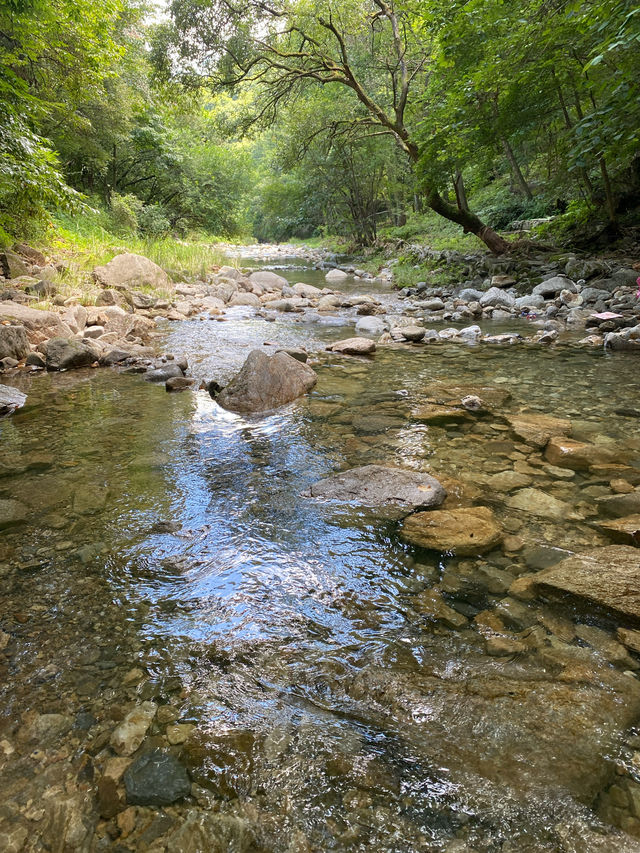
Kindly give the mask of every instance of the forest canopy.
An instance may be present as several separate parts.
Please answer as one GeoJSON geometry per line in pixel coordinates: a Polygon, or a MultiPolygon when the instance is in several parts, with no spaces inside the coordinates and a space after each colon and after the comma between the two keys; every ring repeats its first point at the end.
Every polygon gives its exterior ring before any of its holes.
{"type": "Polygon", "coordinates": [[[388,1],[228,0],[176,0],[158,8],[133,0],[5,0],[0,11],[0,226],[5,234],[18,236],[40,226],[56,210],[105,209],[115,228],[155,236],[199,232],[225,237],[252,236],[265,241],[343,233],[360,245],[374,245],[382,229],[399,233],[426,211],[457,225],[499,253],[507,247],[499,231],[515,220],[560,214],[602,219],[613,232],[638,205],[640,190],[640,9],[629,0],[558,3],[546,0],[388,1]]]}

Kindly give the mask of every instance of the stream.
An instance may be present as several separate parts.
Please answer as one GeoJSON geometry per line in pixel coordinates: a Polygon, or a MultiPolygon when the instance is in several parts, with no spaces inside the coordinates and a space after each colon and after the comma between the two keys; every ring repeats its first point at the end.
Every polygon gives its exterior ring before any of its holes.
{"type": "MultiPolygon", "coordinates": [[[[197,380],[228,381],[254,347],[307,347],[319,380],[311,395],[266,417],[244,417],[222,410],[204,390],[176,394],[132,376],[105,369],[25,376],[18,385],[29,397],[22,411],[0,422],[0,500],[19,500],[29,508],[26,523],[0,531],[0,850],[283,851],[345,851],[481,853],[640,851],[640,804],[632,798],[640,771],[640,666],[632,656],[617,661],[578,637],[575,624],[602,625],[589,614],[509,597],[510,583],[575,551],[611,543],[593,524],[592,501],[609,493],[608,478],[554,469],[496,418],[433,427],[411,418],[434,384],[497,388],[503,412],[531,411],[569,418],[576,438],[626,450],[640,464],[638,422],[615,412],[635,405],[640,393],[637,356],[584,349],[446,345],[430,347],[387,346],[367,360],[326,353],[326,344],[354,334],[338,317],[312,320],[287,313],[270,323],[247,308],[233,308],[221,320],[196,318],[164,327],[162,350],[186,357],[197,380]],[[371,463],[395,465],[439,476],[457,501],[491,506],[509,536],[509,545],[477,558],[434,553],[402,543],[397,520],[375,511],[314,501],[306,493],[312,483],[333,472],[371,463]],[[98,817],[94,790],[108,757],[110,733],[136,703],[159,706],[145,746],[170,750],[190,772],[193,796],[166,808],[141,806],[98,817]],[[514,508],[490,478],[507,470],[569,507],[562,517],[542,507],[514,508]],[[483,629],[498,612],[525,650],[503,655],[488,654],[483,629]],[[450,624],[433,613],[428,593],[437,584],[459,619],[450,624]]],[[[289,279],[322,286],[325,272],[292,263],[277,271],[289,279]]],[[[390,285],[351,281],[340,287],[394,302],[390,285]]]]}

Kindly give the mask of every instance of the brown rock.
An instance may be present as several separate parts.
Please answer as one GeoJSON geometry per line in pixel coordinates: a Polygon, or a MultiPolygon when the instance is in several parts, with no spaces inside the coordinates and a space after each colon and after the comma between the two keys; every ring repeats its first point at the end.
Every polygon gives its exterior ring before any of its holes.
{"type": "Polygon", "coordinates": [[[167,392],[177,392],[186,390],[194,385],[196,379],[182,376],[169,377],[165,383],[165,388],[167,392]]]}
{"type": "Polygon", "coordinates": [[[575,470],[587,470],[593,465],[604,465],[617,462],[616,454],[607,448],[597,445],[578,442],[568,438],[554,437],[549,440],[545,452],[545,457],[551,464],[575,470]]]}
{"type": "Polygon", "coordinates": [[[458,629],[467,625],[467,618],[446,604],[440,591],[436,589],[425,589],[413,598],[412,604],[415,610],[433,620],[439,622],[452,629],[458,629]]]}
{"type": "Polygon", "coordinates": [[[543,448],[552,437],[569,435],[571,431],[571,421],[547,415],[534,413],[523,413],[507,417],[506,419],[514,434],[527,443],[543,448]]]}
{"type": "Polygon", "coordinates": [[[471,419],[466,409],[433,404],[427,404],[417,407],[412,411],[411,416],[413,420],[424,423],[437,424],[463,422],[471,419]]]}
{"type": "Polygon", "coordinates": [[[539,572],[534,579],[538,593],[557,599],[569,598],[590,607],[596,606],[612,617],[640,623],[640,552],[635,548],[619,545],[613,545],[593,549],[566,559],[551,568],[539,572]]]}
{"type": "Polygon", "coordinates": [[[92,276],[95,282],[106,289],[122,290],[144,286],[167,290],[173,287],[171,280],[164,270],[152,261],[143,256],[131,253],[126,253],[115,256],[107,265],[95,267],[92,272],[92,276]]]}
{"type": "Polygon", "coordinates": [[[502,531],[492,511],[488,507],[479,506],[417,513],[408,517],[403,523],[400,534],[403,539],[414,545],[439,551],[450,551],[459,556],[469,556],[488,552],[502,542],[502,531]]]}
{"type": "Polygon", "coordinates": [[[376,349],[376,345],[374,341],[367,338],[357,337],[350,338],[337,342],[326,348],[330,351],[341,354],[350,355],[369,355],[374,353],[376,349]]]}
{"type": "Polygon", "coordinates": [[[617,640],[633,652],[640,654],[640,631],[631,629],[622,628],[618,628],[616,632],[617,640]]]}
{"type": "Polygon", "coordinates": [[[101,816],[107,819],[111,818],[118,814],[123,809],[124,804],[118,792],[117,784],[113,778],[109,777],[103,777],[98,781],[97,791],[98,805],[101,816]]]}
{"type": "Polygon", "coordinates": [[[614,541],[623,544],[636,546],[640,546],[640,514],[636,514],[610,521],[597,523],[597,527],[614,541]]]}
{"type": "Polygon", "coordinates": [[[477,396],[490,408],[502,407],[512,398],[510,392],[506,389],[488,385],[454,384],[450,385],[440,382],[435,382],[424,389],[428,399],[441,405],[454,404],[460,405],[463,398],[469,396],[477,396]]]}

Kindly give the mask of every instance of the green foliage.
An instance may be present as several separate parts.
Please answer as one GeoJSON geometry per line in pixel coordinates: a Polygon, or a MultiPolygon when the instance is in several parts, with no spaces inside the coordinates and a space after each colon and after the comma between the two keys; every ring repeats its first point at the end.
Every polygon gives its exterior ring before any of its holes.
{"type": "Polygon", "coordinates": [[[171,230],[171,224],[162,206],[156,204],[154,205],[148,205],[143,207],[138,217],[138,224],[141,231],[146,237],[153,238],[159,238],[167,236],[171,230]]]}
{"type": "Polygon", "coordinates": [[[133,235],[137,234],[139,226],[139,220],[143,207],[143,203],[133,194],[124,195],[114,194],[111,199],[111,208],[110,212],[114,233],[125,235],[133,235]]]}

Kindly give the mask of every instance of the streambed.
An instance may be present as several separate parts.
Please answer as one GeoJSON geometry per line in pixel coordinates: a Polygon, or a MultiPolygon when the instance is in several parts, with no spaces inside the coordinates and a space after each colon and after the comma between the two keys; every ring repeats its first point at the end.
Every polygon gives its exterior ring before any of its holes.
{"type": "MultiPolygon", "coordinates": [[[[301,851],[640,851],[639,735],[640,689],[636,657],[612,649],[577,626],[599,627],[590,614],[509,596],[510,583],[573,552],[610,543],[595,526],[595,500],[610,493],[607,477],[550,470],[539,450],[514,436],[502,416],[525,410],[569,418],[577,438],[625,450],[632,465],[640,465],[640,442],[634,420],[615,413],[638,401],[640,377],[634,354],[445,344],[431,349],[390,346],[368,361],[329,355],[323,346],[351,333],[334,323],[266,322],[249,310],[231,309],[224,322],[192,320],[168,327],[162,347],[188,359],[195,377],[228,381],[251,349],[269,340],[283,346],[305,345],[315,356],[319,382],[310,397],[267,417],[243,418],[221,410],[204,391],[169,396],[162,388],[108,370],[47,374],[24,380],[29,402],[15,417],[0,422],[0,498],[27,506],[27,520],[0,533],[2,604],[0,623],[0,838],[6,850],[301,851]],[[371,463],[396,464],[440,476],[457,504],[491,506],[509,536],[507,545],[479,558],[433,553],[402,543],[397,521],[372,511],[317,502],[304,495],[310,484],[333,471],[371,463]],[[156,706],[140,750],[167,749],[191,773],[191,797],[168,806],[127,805],[118,786],[104,785],[113,731],[137,704],[156,706]],[[419,422],[413,416],[435,382],[505,391],[494,415],[444,427],[419,422]],[[513,508],[512,491],[492,478],[507,471],[520,474],[520,484],[553,498],[567,510],[550,512],[548,503],[513,508]],[[488,653],[488,631],[516,642],[502,654],[488,653]]],[[[317,284],[317,271],[290,270],[291,279],[317,284]]]]}

